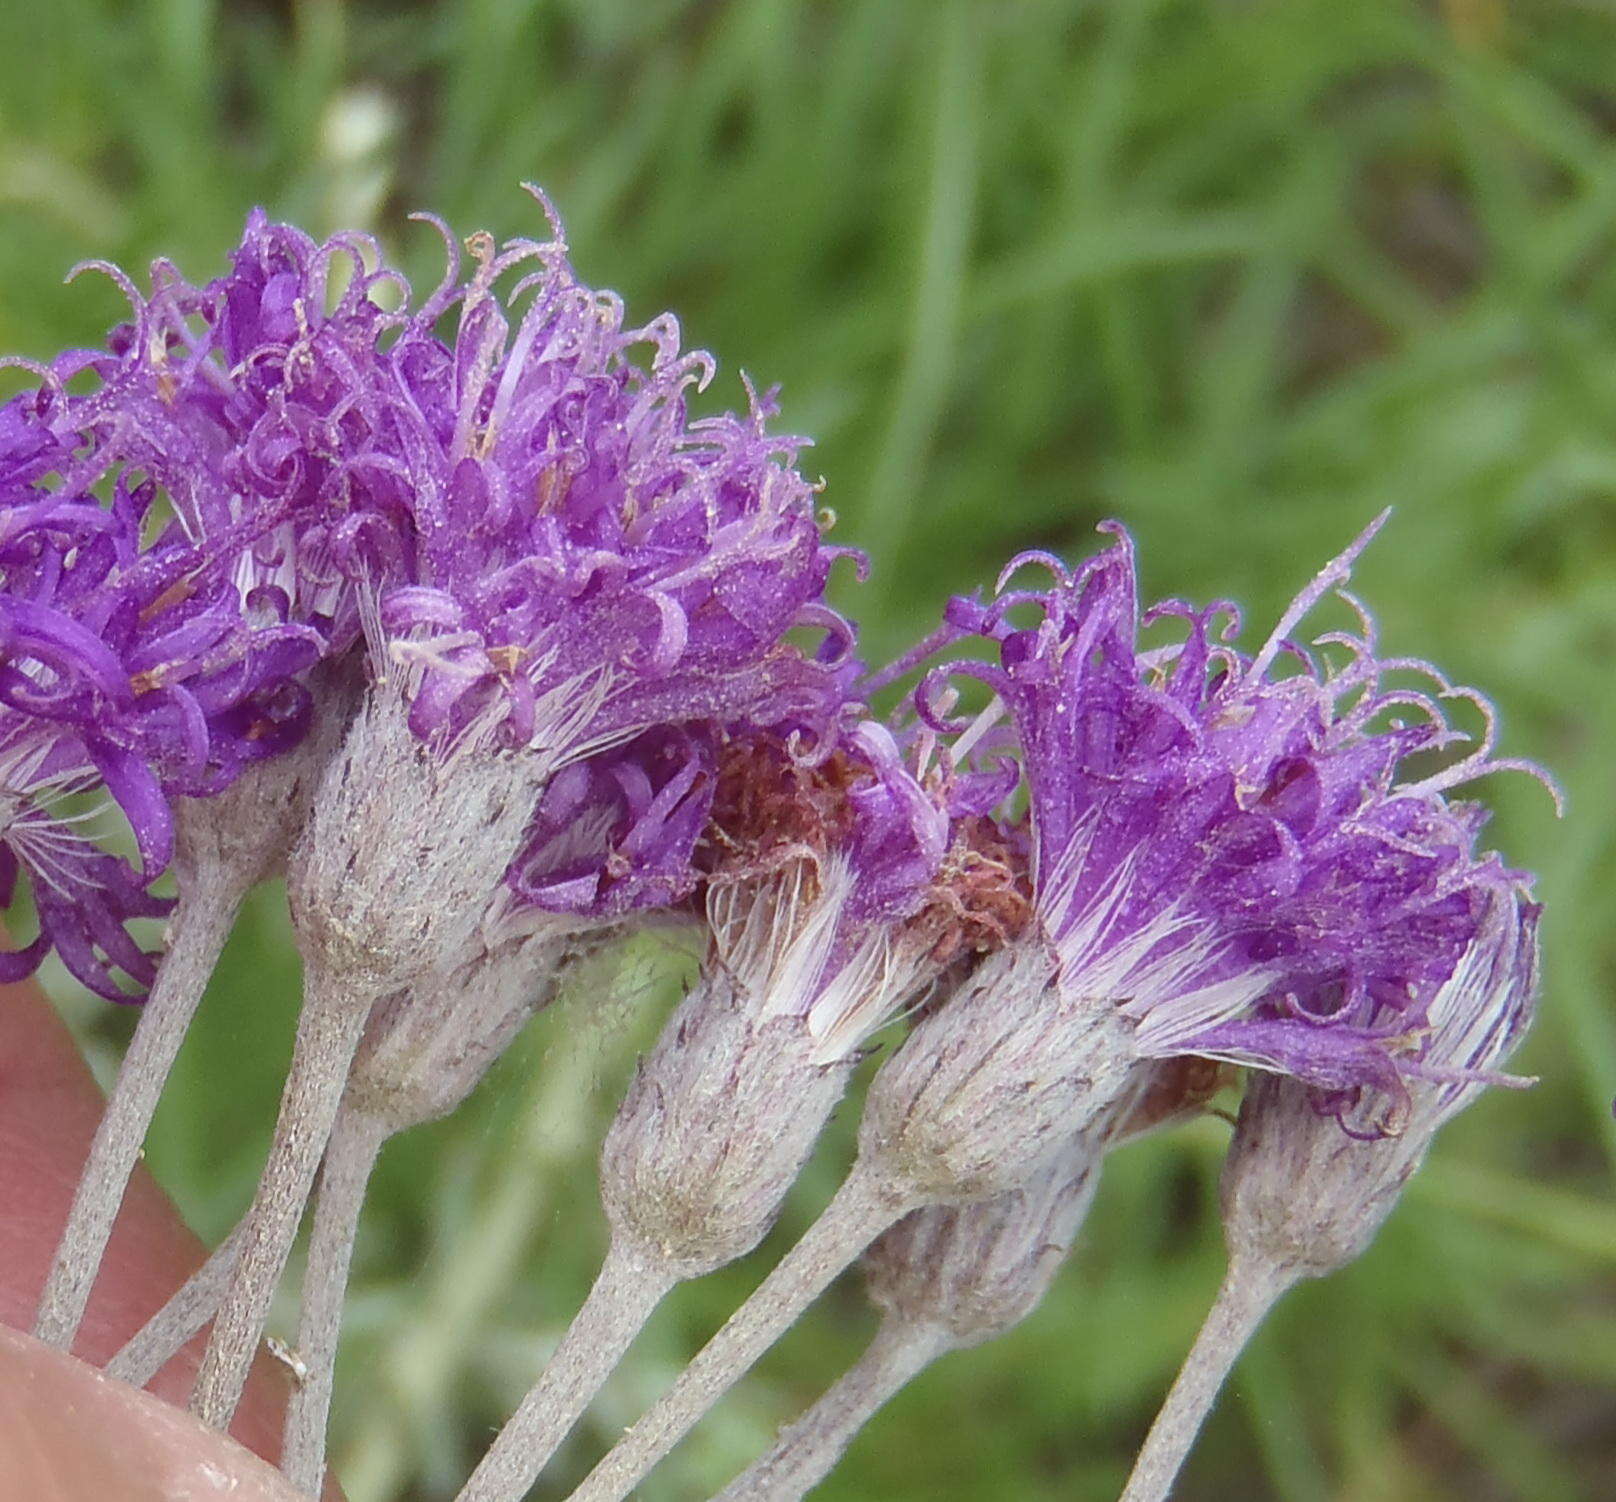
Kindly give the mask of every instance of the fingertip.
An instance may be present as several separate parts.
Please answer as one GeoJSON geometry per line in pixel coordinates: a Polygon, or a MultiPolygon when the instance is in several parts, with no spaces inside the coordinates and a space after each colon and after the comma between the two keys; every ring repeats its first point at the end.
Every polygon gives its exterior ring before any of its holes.
{"type": "Polygon", "coordinates": [[[299,1494],[267,1463],[230,1438],[202,1426],[187,1413],[151,1395],[111,1379],[88,1364],[12,1329],[0,1327],[0,1389],[7,1397],[0,1409],[0,1456],[5,1457],[0,1494],[18,1502],[79,1502],[92,1497],[116,1497],[122,1502],[171,1502],[175,1498],[229,1497],[232,1502],[295,1502],[299,1494]]]}

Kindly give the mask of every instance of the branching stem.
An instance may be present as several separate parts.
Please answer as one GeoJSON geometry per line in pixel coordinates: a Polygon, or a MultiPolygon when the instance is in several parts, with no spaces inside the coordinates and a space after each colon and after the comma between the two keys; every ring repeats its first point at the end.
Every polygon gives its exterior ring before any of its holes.
{"type": "Polygon", "coordinates": [[[899,1195],[885,1179],[857,1165],[817,1221],[686,1368],[669,1391],[636,1423],[574,1493],[572,1502],[620,1502],[643,1477],[768,1350],[820,1294],[873,1239],[917,1205],[912,1197],[899,1195]]]}

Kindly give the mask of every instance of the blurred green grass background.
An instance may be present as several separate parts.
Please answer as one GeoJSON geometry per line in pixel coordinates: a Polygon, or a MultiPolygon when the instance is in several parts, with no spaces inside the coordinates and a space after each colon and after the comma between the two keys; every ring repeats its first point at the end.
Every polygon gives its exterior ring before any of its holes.
{"type": "MultiPolygon", "coordinates": [[[[1424,654],[1497,698],[1509,750],[1550,764],[1570,793],[1563,823],[1525,778],[1493,779],[1497,841],[1540,876],[1547,913],[1543,1017],[1522,1061],[1540,1087],[1488,1099],[1450,1130],[1371,1253],[1343,1276],[1296,1293],[1252,1346],[1180,1489],[1185,1502],[1423,1502],[1608,1498],[1616,1487],[1616,1021],[1611,658],[1616,645],[1616,21],[1602,4],[1365,0],[914,0],[470,0],[440,4],[57,0],[0,6],[0,349],[36,356],[100,335],[120,314],[109,287],[60,279],[79,257],[174,258],[195,279],[214,275],[253,202],[316,230],[367,226],[428,285],[440,252],[404,212],[431,207],[462,229],[535,234],[542,223],[517,181],[543,182],[565,214],[581,275],[621,290],[638,316],[668,307],[723,361],[722,395],[739,401],[738,370],[784,386],[785,427],[810,434],[839,535],[875,555],[872,583],[845,594],[876,656],[922,630],[948,591],[984,585],[1015,548],[1090,549],[1094,521],[1119,515],[1137,532],[1150,592],[1239,598],[1259,624],[1385,504],[1398,509],[1357,576],[1393,652],[1424,654]]],[[[390,1147],[366,1214],[336,1416],[338,1458],[354,1502],[447,1498],[579,1303],[603,1246],[592,1159],[631,1057],[654,1032],[682,960],[649,940],[536,1025],[466,1111],[390,1147]]],[[[1214,1289],[1222,1263],[1214,1187],[1226,1126],[1212,1119],[1114,1158],[1083,1245],[1037,1318],[1006,1341],[944,1361],[894,1403],[822,1492],[827,1499],[1109,1499],[1214,1289]]],[[[149,1161],[205,1235],[219,1236],[244,1206],[269,1133],[295,1005],[296,970],[278,893],[262,893],[236,935],[154,1133],[149,1161]]],[[[698,1498],[735,1472],[855,1354],[872,1321],[849,1278],[642,1490],[647,1499],[698,1498]]],[[[839,1122],[763,1254],[670,1300],[536,1496],[560,1496],[735,1303],[824,1196],[845,1160],[848,1122],[839,1122]]],[[[54,985],[102,1069],[113,1062],[130,1020],[71,991],[54,985]]]]}

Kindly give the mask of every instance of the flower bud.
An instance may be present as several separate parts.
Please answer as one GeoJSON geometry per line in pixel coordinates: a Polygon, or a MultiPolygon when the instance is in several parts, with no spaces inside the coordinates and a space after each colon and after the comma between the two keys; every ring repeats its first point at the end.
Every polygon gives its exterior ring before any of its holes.
{"type": "Polygon", "coordinates": [[[495,951],[485,951],[444,977],[432,976],[385,999],[373,1009],[349,1075],[343,1104],[385,1125],[390,1134],[449,1115],[471,1093],[530,1018],[553,1002],[570,968],[600,944],[600,935],[565,938],[531,937],[509,942],[495,951]]]}
{"type": "Polygon", "coordinates": [[[817,765],[798,765],[778,738],[760,736],[730,745],[721,774],[706,848],[707,916],[714,943],[700,980],[641,1065],[607,1141],[602,1186],[614,1229],[673,1263],[682,1278],[710,1271],[748,1252],[763,1236],[846,1086],[864,1040],[976,948],[994,942],[1005,890],[1014,880],[979,820],[954,816],[980,790],[978,774],[921,779],[909,768],[892,734],[868,721],[844,732],[842,746],[817,765]]]}

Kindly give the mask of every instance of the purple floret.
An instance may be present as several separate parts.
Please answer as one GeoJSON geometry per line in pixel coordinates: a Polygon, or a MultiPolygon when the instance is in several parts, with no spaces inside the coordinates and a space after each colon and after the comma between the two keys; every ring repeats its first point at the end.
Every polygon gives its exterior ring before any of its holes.
{"type": "Polygon", "coordinates": [[[169,795],[220,792],[246,765],[295,745],[310,723],[307,670],[359,632],[358,584],[398,565],[404,480],[376,430],[387,426],[378,393],[392,389],[378,341],[397,321],[370,298],[395,275],[362,270],[369,244],[346,236],[324,246],[253,214],[228,276],[198,290],[162,261],[154,265],[149,299],[114,267],[100,266],[129,296],[134,320],[113,332],[104,351],[73,351],[42,372],[42,388],[9,402],[0,426],[7,595],[56,611],[52,630],[96,638],[97,679],[30,710],[73,723],[146,762],[169,795]],[[326,313],[329,281],[345,259],[354,271],[334,310],[326,313]],[[84,395],[61,385],[68,374],[91,375],[99,385],[84,395]],[[109,494],[105,504],[88,487],[99,482],[109,494]]]}
{"type": "Polygon", "coordinates": [[[129,999],[111,970],[120,969],[141,988],[152,978],[152,960],[126,935],[125,921],[166,912],[167,904],[146,891],[172,858],[173,830],[168,800],[138,744],[141,711],[124,662],[99,630],[101,613],[115,598],[107,576],[132,545],[128,520],[84,500],[59,496],[32,483],[0,493],[0,878],[8,906],[20,873],[28,876],[39,925],[38,938],[2,960],[7,978],[28,974],[53,947],[83,984],[113,1000],[129,999]],[[111,795],[127,821],[140,857],[140,871],[99,847],[93,838],[95,808],[82,806],[101,791],[111,795]]]}
{"type": "MultiPolygon", "coordinates": [[[[162,916],[171,904],[150,895],[147,880],[126,861],[103,850],[93,838],[100,811],[91,800],[103,788],[101,773],[81,739],[65,727],[0,707],[0,906],[11,906],[20,873],[27,874],[38,924],[38,936],[16,950],[0,953],[0,981],[23,979],[54,949],[70,972],[89,989],[114,1002],[135,999],[114,973],[120,971],[142,989],[154,978],[154,959],[129,937],[125,926],[130,919],[162,916]]],[[[166,819],[166,809],[150,789],[121,784],[114,791],[133,829],[151,839],[156,822],[166,819]]]]}
{"type": "Polygon", "coordinates": [[[12,734],[28,744],[52,738],[51,765],[78,766],[73,791],[92,792],[97,776],[128,818],[141,859],[140,874],[79,838],[71,902],[9,834],[11,865],[30,871],[43,926],[74,971],[103,994],[122,995],[86,955],[107,954],[143,985],[151,963],[121,937],[121,920],[163,910],[144,892],[172,857],[172,796],[219,793],[252,763],[291,748],[307,733],[315,708],[307,676],[316,663],[360,634],[359,587],[408,562],[403,468],[387,452],[382,394],[396,390],[378,341],[398,320],[371,299],[393,274],[363,270],[374,249],[349,237],[321,246],[254,213],[227,276],[198,290],[159,261],[146,298],[116,268],[101,266],[129,296],[133,317],[99,350],[68,351],[47,367],[31,366],[41,385],[0,405],[0,701],[19,718],[12,734]],[[344,259],[353,273],[328,313],[328,287],[344,259]]]}
{"type": "Polygon", "coordinates": [[[868,1035],[921,995],[959,957],[1003,942],[1025,904],[998,828],[982,812],[1005,797],[1004,773],[955,766],[948,749],[928,728],[907,723],[897,733],[879,722],[849,717],[828,754],[805,763],[775,734],[740,737],[725,749],[711,826],[698,856],[705,872],[706,908],[718,962],[746,988],[762,1016],[789,1015],[805,1018],[821,1064],[846,1059],[868,1035]]]}
{"type": "Polygon", "coordinates": [[[158,485],[171,503],[177,523],[158,543],[182,538],[203,545],[247,600],[270,596],[283,616],[317,629],[339,650],[355,640],[360,626],[360,589],[413,575],[411,489],[396,415],[399,396],[389,344],[406,318],[382,305],[406,301],[410,288],[363,235],[340,235],[324,243],[253,211],[226,276],[194,288],[162,260],[152,267],[152,295],[144,299],[115,268],[97,266],[115,278],[130,300],[135,318],[111,337],[109,352],[93,366],[103,382],[101,427],[114,456],[158,485]]]}
{"type": "Polygon", "coordinates": [[[672,908],[690,894],[697,881],[691,858],[712,809],[718,752],[711,735],[699,727],[650,730],[629,743],[567,766],[551,780],[541,799],[522,850],[507,873],[504,920],[516,926],[534,918],[570,919],[586,924],[615,919],[637,911],[672,908]]]}

